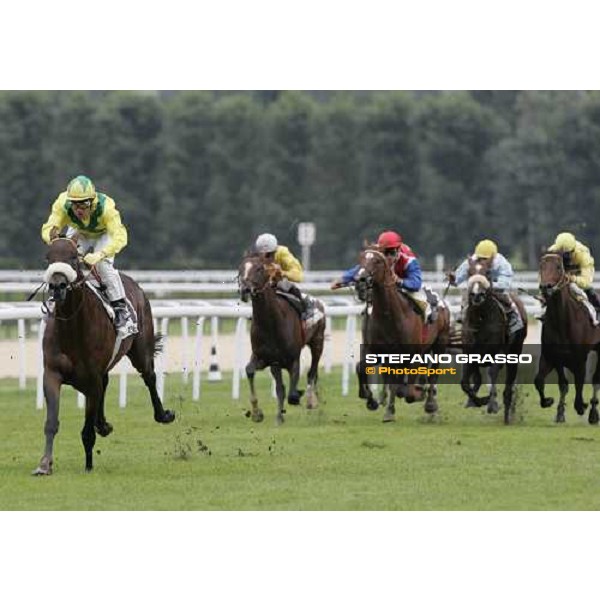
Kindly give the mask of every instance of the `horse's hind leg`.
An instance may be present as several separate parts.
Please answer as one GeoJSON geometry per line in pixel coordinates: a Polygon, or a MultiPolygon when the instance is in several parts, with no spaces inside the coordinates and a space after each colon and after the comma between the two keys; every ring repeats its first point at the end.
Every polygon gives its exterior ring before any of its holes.
{"type": "Polygon", "coordinates": [[[428,414],[433,414],[437,413],[438,409],[437,396],[437,385],[438,375],[431,375],[428,380],[428,384],[427,397],[424,406],[424,411],[428,414]]]}
{"type": "Polygon", "coordinates": [[[289,372],[290,374],[290,387],[288,397],[288,403],[295,406],[299,405],[303,392],[297,389],[299,379],[300,369],[300,355],[294,362],[289,372]]]}
{"type": "Polygon", "coordinates": [[[97,419],[98,408],[103,401],[104,388],[101,380],[98,380],[91,390],[86,393],[85,412],[85,419],[83,428],[81,432],[81,436],[85,454],[85,468],[86,472],[90,472],[93,468],[93,450],[96,439],[96,435],[95,426],[97,419]]]}
{"type": "Polygon", "coordinates": [[[165,410],[158,393],[156,386],[156,377],[154,361],[155,346],[159,340],[154,338],[152,322],[150,318],[150,324],[145,323],[143,330],[144,336],[139,336],[135,338],[127,355],[135,369],[139,372],[146,386],[149,390],[154,411],[154,418],[156,422],[163,423],[171,423],[175,418],[175,413],[169,410],[165,410]]]}
{"type": "Polygon", "coordinates": [[[271,366],[271,372],[275,380],[276,384],[276,391],[278,403],[278,407],[276,419],[278,425],[284,422],[284,416],[285,387],[283,383],[283,380],[281,368],[277,366],[271,366]]]}
{"type": "Polygon", "coordinates": [[[95,428],[96,431],[100,436],[105,437],[112,433],[113,427],[110,423],[106,421],[104,410],[106,390],[109,382],[109,377],[107,373],[102,377],[103,393],[98,406],[95,428]]]}
{"type": "Polygon", "coordinates": [[[324,341],[324,326],[323,329],[323,335],[320,335],[314,338],[309,346],[311,353],[311,364],[307,376],[307,409],[313,409],[317,407],[319,403],[317,386],[318,378],[318,365],[323,351],[324,341]]]}
{"type": "Polygon", "coordinates": [[[54,438],[59,429],[59,407],[61,380],[57,374],[51,373],[45,370],[43,378],[43,386],[47,412],[44,430],[46,440],[44,454],[38,466],[32,473],[32,475],[51,475],[53,466],[53,444],[54,438]]]}
{"type": "Polygon", "coordinates": [[[257,368],[256,359],[253,354],[250,360],[246,367],[246,373],[249,383],[251,397],[250,395],[251,410],[250,414],[252,421],[257,422],[263,421],[264,415],[258,405],[258,401],[255,389],[255,384],[254,379],[257,368]]]}
{"type": "Polygon", "coordinates": [[[597,358],[596,367],[593,376],[592,380],[593,388],[593,396],[591,400],[591,406],[590,411],[588,416],[588,420],[589,424],[593,425],[599,423],[599,415],[597,407],[598,405],[598,392],[600,389],[600,352],[596,350],[597,354],[597,358]]]}

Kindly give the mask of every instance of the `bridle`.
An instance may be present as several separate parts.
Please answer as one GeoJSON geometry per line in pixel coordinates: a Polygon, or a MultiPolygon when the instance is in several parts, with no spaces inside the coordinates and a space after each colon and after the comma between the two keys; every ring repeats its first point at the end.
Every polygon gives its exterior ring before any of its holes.
{"type": "MultiPolygon", "coordinates": [[[[268,277],[262,285],[257,287],[253,285],[249,285],[247,282],[247,278],[238,273],[238,286],[243,302],[245,297],[246,299],[248,292],[251,297],[257,297],[263,295],[267,288],[272,287],[274,283],[273,278],[267,273],[268,277]]],[[[267,267],[261,259],[247,259],[251,264],[250,270],[261,268],[267,271],[267,267]]]]}
{"type": "Polygon", "coordinates": [[[550,258],[558,258],[558,261],[554,261],[558,265],[561,274],[559,280],[553,284],[540,282],[539,286],[540,290],[544,296],[550,296],[564,288],[569,282],[567,274],[564,268],[562,257],[558,254],[552,253],[548,253],[541,257],[540,266],[540,279],[541,277],[541,269],[544,263],[549,261],[550,258]]]}

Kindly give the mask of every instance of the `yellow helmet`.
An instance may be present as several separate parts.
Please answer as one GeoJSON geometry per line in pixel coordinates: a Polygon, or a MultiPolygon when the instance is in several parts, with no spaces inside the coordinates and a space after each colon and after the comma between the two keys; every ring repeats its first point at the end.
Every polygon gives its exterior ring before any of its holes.
{"type": "Polygon", "coordinates": [[[67,187],[67,199],[71,201],[77,202],[96,198],[96,192],[94,184],[89,178],[83,175],[79,175],[70,181],[67,187]]]}
{"type": "Polygon", "coordinates": [[[560,250],[568,252],[574,252],[576,245],[576,239],[574,235],[570,233],[566,232],[561,232],[556,238],[555,242],[555,246],[560,250]]]}
{"type": "Polygon", "coordinates": [[[486,239],[481,241],[476,245],[474,254],[478,258],[484,258],[489,259],[494,257],[498,254],[498,250],[497,246],[492,240],[486,239]]]}

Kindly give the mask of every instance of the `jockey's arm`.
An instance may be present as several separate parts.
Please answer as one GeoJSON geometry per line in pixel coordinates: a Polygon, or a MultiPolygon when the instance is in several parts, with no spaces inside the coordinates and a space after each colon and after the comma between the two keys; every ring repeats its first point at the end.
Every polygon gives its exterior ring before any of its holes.
{"type": "Polygon", "coordinates": [[[497,264],[492,272],[492,287],[494,288],[508,291],[512,285],[512,280],[514,275],[513,270],[511,265],[505,257],[499,254],[497,256],[497,264]]]}
{"type": "Polygon", "coordinates": [[[589,253],[585,253],[580,257],[575,257],[580,259],[578,265],[580,270],[579,274],[574,274],[570,276],[570,280],[584,290],[589,289],[592,285],[594,274],[594,259],[589,253]]]}
{"type": "Polygon", "coordinates": [[[51,234],[53,229],[60,230],[68,224],[68,219],[66,213],[63,208],[63,201],[59,196],[53,204],[50,216],[47,221],[41,228],[41,236],[44,242],[48,245],[51,241],[51,234]]]}
{"type": "Polygon", "coordinates": [[[412,259],[407,265],[401,277],[402,281],[402,288],[403,288],[409,291],[417,291],[421,289],[422,283],[422,274],[419,262],[416,259],[412,259]]]}
{"type": "Polygon", "coordinates": [[[469,263],[467,258],[458,267],[455,272],[455,276],[454,285],[458,285],[467,280],[468,276],[469,263]]]}
{"type": "Polygon", "coordinates": [[[301,283],[303,279],[303,269],[299,260],[291,253],[287,247],[283,246],[279,246],[274,257],[274,261],[279,264],[282,270],[282,275],[290,281],[296,283],[301,283]]]}
{"type": "Polygon", "coordinates": [[[125,226],[122,224],[119,212],[116,208],[112,199],[107,198],[105,209],[103,216],[110,242],[102,249],[103,254],[108,258],[112,258],[126,246],[128,242],[128,235],[125,226]]]}

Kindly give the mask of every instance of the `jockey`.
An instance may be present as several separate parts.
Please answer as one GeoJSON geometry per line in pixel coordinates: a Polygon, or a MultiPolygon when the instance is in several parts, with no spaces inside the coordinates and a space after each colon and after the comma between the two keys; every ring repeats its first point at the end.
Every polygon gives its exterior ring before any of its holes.
{"type": "Polygon", "coordinates": [[[51,213],[46,223],[42,226],[41,235],[44,242],[49,244],[56,238],[63,227],[68,226],[67,236],[77,235],[78,246],[81,252],[86,252],[82,260],[91,267],[95,267],[102,282],[106,287],[107,295],[115,312],[115,329],[124,338],[137,333],[137,327],[130,314],[125,298],[125,292],[119,272],[114,268],[114,256],[126,246],[128,239],[127,231],[121,221],[120,215],[115,206],[114,200],[105,194],[96,192],[93,182],[87,176],[79,175],[70,181],[65,192],[61,192],[53,204],[51,213]]]}
{"type": "MultiPolygon", "coordinates": [[[[381,248],[389,266],[393,271],[398,289],[405,292],[416,300],[420,306],[423,302],[427,306],[426,300],[415,295],[421,290],[422,282],[422,272],[418,260],[410,247],[403,242],[401,235],[394,231],[385,231],[380,234],[376,244],[381,248]]],[[[361,266],[357,265],[344,272],[340,278],[334,281],[331,285],[332,290],[346,286],[353,282],[361,266]]],[[[437,305],[428,297],[432,310],[429,320],[433,323],[437,318],[437,305]]]]}
{"type": "Polygon", "coordinates": [[[301,311],[301,319],[305,320],[307,316],[307,304],[305,299],[298,287],[293,283],[300,283],[303,279],[303,268],[300,262],[290,251],[286,246],[279,245],[277,239],[273,234],[267,233],[263,233],[256,238],[255,245],[255,250],[264,257],[269,262],[275,263],[281,268],[282,274],[282,278],[277,282],[276,287],[286,293],[294,295],[300,301],[301,311]]]}
{"type": "MultiPolygon", "coordinates": [[[[477,244],[471,259],[478,260],[491,260],[489,276],[495,297],[502,303],[507,313],[508,318],[509,334],[512,334],[524,327],[524,323],[517,307],[509,292],[512,285],[513,271],[511,264],[498,250],[496,243],[486,238],[477,244]]],[[[455,271],[447,274],[449,282],[454,285],[458,285],[468,279],[469,265],[469,260],[467,257],[455,271]]]]}
{"type": "Polygon", "coordinates": [[[548,252],[562,255],[564,266],[569,282],[576,284],[580,289],[584,291],[592,306],[598,311],[600,310],[600,300],[592,285],[594,274],[594,260],[588,248],[577,240],[573,234],[567,232],[563,232],[558,235],[553,245],[548,248],[548,252]]]}

